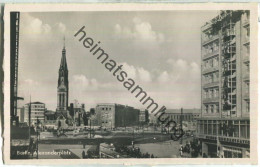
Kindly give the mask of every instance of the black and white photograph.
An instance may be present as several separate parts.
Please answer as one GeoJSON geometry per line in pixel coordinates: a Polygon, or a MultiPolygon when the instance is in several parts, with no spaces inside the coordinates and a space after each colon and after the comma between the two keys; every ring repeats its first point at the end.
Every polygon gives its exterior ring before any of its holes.
{"type": "Polygon", "coordinates": [[[135,10],[120,9],[120,5],[110,9],[84,10],[46,10],[41,11],[38,5],[31,12],[25,4],[25,11],[18,4],[13,11],[11,4],[5,13],[5,24],[8,19],[5,31],[5,50],[9,60],[4,72],[9,81],[5,82],[5,100],[5,125],[11,128],[5,133],[8,137],[7,153],[9,161],[50,160],[82,159],[86,162],[93,159],[97,162],[109,159],[119,159],[134,160],[143,159],[156,161],[156,159],[165,161],[177,159],[182,163],[188,160],[193,160],[200,164],[208,159],[223,158],[217,163],[243,159],[248,163],[257,161],[256,153],[257,125],[257,65],[251,66],[257,58],[256,41],[257,32],[253,4],[233,9],[229,3],[229,8],[217,6],[213,8],[185,6],[166,10],[151,10],[139,8],[135,10]],[[256,102],[252,105],[252,95],[256,102]]]}

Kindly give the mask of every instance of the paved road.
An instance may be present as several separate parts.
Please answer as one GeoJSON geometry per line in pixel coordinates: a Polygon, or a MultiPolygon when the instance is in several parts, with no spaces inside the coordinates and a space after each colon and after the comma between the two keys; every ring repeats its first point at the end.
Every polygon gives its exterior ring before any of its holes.
{"type": "MultiPolygon", "coordinates": [[[[175,158],[180,157],[180,153],[179,150],[180,146],[180,142],[179,141],[175,141],[169,140],[170,141],[158,142],[152,143],[140,144],[136,144],[135,146],[140,148],[140,150],[143,154],[144,153],[148,152],[146,153],[152,154],[156,157],[161,158],[175,158]]],[[[190,139],[184,139],[183,142],[184,143],[183,145],[187,142],[185,141],[190,141],[190,139]]],[[[188,154],[183,155],[186,157],[190,157],[190,155],[188,154]]]]}

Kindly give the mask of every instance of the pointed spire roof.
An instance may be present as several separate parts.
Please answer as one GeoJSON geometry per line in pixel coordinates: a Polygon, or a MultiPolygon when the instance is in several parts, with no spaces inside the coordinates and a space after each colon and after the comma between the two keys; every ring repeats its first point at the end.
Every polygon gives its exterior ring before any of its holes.
{"type": "Polygon", "coordinates": [[[63,49],[65,49],[65,37],[64,35],[63,42],[63,49]]]}
{"type": "Polygon", "coordinates": [[[62,52],[62,56],[61,60],[60,69],[62,68],[67,70],[67,64],[66,59],[66,55],[65,42],[65,36],[64,39],[64,46],[62,52]]]}

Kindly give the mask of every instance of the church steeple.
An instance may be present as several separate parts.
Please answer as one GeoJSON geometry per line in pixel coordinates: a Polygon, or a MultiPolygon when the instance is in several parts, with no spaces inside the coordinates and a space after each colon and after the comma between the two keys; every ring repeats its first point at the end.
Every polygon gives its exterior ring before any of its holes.
{"type": "Polygon", "coordinates": [[[60,69],[63,68],[65,70],[67,70],[67,65],[66,58],[66,54],[65,41],[65,36],[64,38],[64,44],[62,52],[62,56],[61,60],[60,69]]]}
{"type": "Polygon", "coordinates": [[[68,114],[67,113],[68,103],[69,87],[68,74],[68,70],[66,58],[65,37],[64,40],[64,45],[62,51],[62,55],[60,64],[58,80],[57,95],[57,110],[58,114],[62,113],[64,115],[68,114]]]}

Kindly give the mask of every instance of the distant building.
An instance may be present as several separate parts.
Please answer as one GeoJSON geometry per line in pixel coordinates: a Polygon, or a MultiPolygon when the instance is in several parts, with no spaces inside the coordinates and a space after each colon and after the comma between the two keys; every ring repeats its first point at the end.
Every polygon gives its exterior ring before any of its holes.
{"type": "Polygon", "coordinates": [[[140,110],[139,117],[139,123],[141,124],[145,124],[149,122],[149,115],[148,110],[144,109],[145,110],[140,110]]]}
{"type": "Polygon", "coordinates": [[[31,124],[33,124],[37,122],[37,119],[41,122],[43,123],[45,119],[45,115],[44,114],[46,110],[45,105],[44,103],[40,102],[30,102],[32,103],[28,103],[24,106],[24,122],[27,122],[28,125],[29,121],[29,108],[30,104],[31,104],[31,124]]]}
{"type": "Polygon", "coordinates": [[[55,111],[47,110],[46,109],[44,116],[45,114],[45,121],[54,120],[56,120],[56,112],[55,111]]]}
{"type": "Polygon", "coordinates": [[[24,112],[24,107],[20,107],[22,108],[17,108],[17,115],[19,118],[19,123],[24,123],[25,113],[24,114],[25,110],[24,112]]]}
{"type": "MultiPolygon", "coordinates": [[[[164,114],[161,116],[160,120],[163,120],[168,119],[167,123],[168,122],[171,120],[174,121],[178,124],[180,124],[181,120],[185,122],[191,122],[195,121],[200,117],[200,113],[201,113],[200,109],[183,109],[183,113],[181,113],[181,109],[166,109],[164,114]]],[[[158,123],[159,123],[159,119],[158,119],[160,115],[154,116],[154,114],[151,114],[153,119],[156,119],[152,121],[158,123]]]]}
{"type": "Polygon", "coordinates": [[[70,103],[70,105],[68,109],[69,111],[69,113],[71,117],[75,123],[76,126],[80,126],[84,124],[83,118],[83,114],[86,112],[85,109],[85,104],[79,104],[75,99],[75,102],[74,103],[70,103]]]}
{"type": "Polygon", "coordinates": [[[158,122],[158,117],[156,117],[153,113],[149,113],[149,124],[157,124],[158,122]]]}
{"type": "Polygon", "coordinates": [[[112,129],[116,127],[123,127],[130,126],[134,126],[139,124],[139,116],[140,110],[136,109],[132,107],[118,104],[110,103],[99,103],[101,104],[97,104],[94,117],[93,118],[91,121],[92,121],[92,125],[97,126],[101,126],[105,128],[112,129]]]}
{"type": "Polygon", "coordinates": [[[183,113],[181,114],[181,109],[166,109],[165,114],[164,116],[167,117],[169,116],[170,120],[174,120],[176,123],[180,123],[181,121],[181,117],[182,115],[182,121],[190,122],[193,121],[197,120],[200,117],[201,111],[200,109],[183,109],[183,113]]]}

